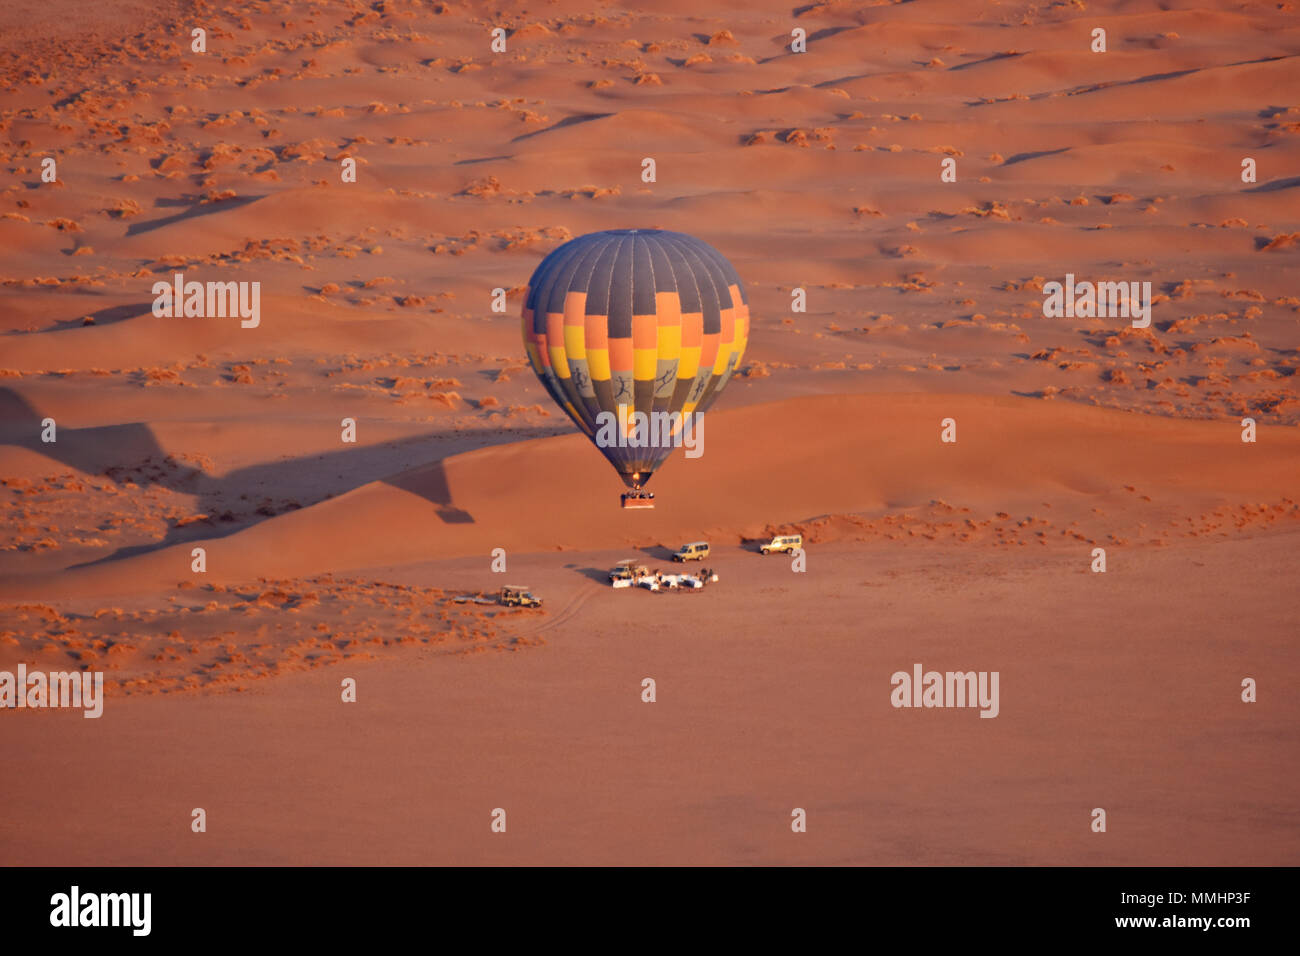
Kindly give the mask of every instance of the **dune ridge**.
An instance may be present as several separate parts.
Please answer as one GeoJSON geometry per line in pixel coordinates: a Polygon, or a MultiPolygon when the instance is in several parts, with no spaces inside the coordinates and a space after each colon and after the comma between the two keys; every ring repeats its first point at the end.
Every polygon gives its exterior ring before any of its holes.
{"type": "Polygon", "coordinates": [[[692,461],[677,452],[652,483],[659,502],[653,513],[620,511],[616,483],[584,436],[573,434],[503,444],[458,454],[375,481],[306,508],[283,513],[226,537],[194,540],[141,555],[5,584],[0,593],[106,593],[160,586],[188,573],[190,548],[202,545],[208,552],[208,580],[228,582],[312,574],[450,557],[486,556],[495,546],[518,552],[591,549],[710,536],[733,542],[831,515],[856,515],[863,534],[873,526],[864,520],[931,508],[931,523],[969,534],[959,541],[998,543],[1004,535],[977,533],[1014,515],[1016,526],[1034,513],[1033,536],[1043,543],[1147,543],[1234,526],[1226,511],[1212,519],[1216,507],[1267,515],[1249,527],[1294,520],[1300,434],[1293,428],[1269,428],[1256,444],[1242,443],[1239,422],[1188,422],[1037,400],[982,396],[902,395],[808,396],[712,413],[706,418],[705,455],[692,461]],[[951,417],[957,422],[957,443],[940,442],[941,421],[951,417]]]}
{"type": "Polygon", "coordinates": [[[40,710],[0,713],[0,857],[10,863],[818,863],[1269,864],[1295,861],[1300,665],[1294,578],[1299,465],[1300,25],[1292,0],[1055,3],[664,0],[638,6],[353,0],[348,3],[46,0],[0,7],[0,665],[105,671],[105,719],[40,710]],[[567,239],[610,228],[667,228],[700,236],[743,277],[753,322],[746,359],[706,421],[704,458],[673,457],[653,482],[654,512],[619,510],[620,481],[549,400],[522,356],[519,301],[536,264],[567,239]],[[915,663],[1001,671],[1006,696],[998,719],[891,708],[888,675],[915,663]],[[185,279],[259,283],[261,323],[152,315],[153,284],[185,279]],[[1065,278],[1151,283],[1151,322],[1045,315],[1044,287],[1065,278]],[[692,593],[610,589],[606,569],[625,557],[667,568],[671,548],[704,537],[718,582],[692,593]],[[546,602],[527,611],[462,600],[506,582],[529,584],[546,602]],[[781,530],[804,535],[807,562],[755,554],[752,540],[781,530]],[[191,840],[186,813],[200,803],[212,810],[213,831],[191,840]],[[488,837],[487,809],[510,807],[510,838],[488,837]],[[1111,833],[1090,833],[1087,810],[1110,808],[1111,833]],[[791,839],[789,807],[809,809],[809,831],[791,839]],[[653,707],[639,698],[644,675],[661,681],[653,707]],[[1243,677],[1259,678],[1259,703],[1241,701],[1243,677]],[[940,443],[942,419],[956,419],[957,444],[940,443]],[[1259,441],[1241,443],[1241,419],[1255,419],[1259,441]],[[358,680],[357,703],[339,700],[343,679],[358,680]]]}

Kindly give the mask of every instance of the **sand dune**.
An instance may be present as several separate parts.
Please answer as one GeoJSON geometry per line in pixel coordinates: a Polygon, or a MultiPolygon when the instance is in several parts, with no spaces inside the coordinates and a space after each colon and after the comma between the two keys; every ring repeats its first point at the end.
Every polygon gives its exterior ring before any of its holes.
{"type": "Polygon", "coordinates": [[[1032,400],[965,396],[840,395],[809,397],[714,414],[706,427],[706,454],[695,461],[676,456],[653,481],[659,504],[652,514],[621,511],[616,477],[605,473],[585,437],[573,435],[491,446],[387,477],[311,507],[285,513],[225,538],[196,539],[172,548],[6,585],[4,595],[122,593],[165,585],[187,575],[192,546],[208,548],[209,580],[225,582],[306,575],[450,557],[484,557],[496,546],[516,552],[605,550],[706,536],[739,545],[744,538],[801,526],[822,515],[855,515],[869,520],[943,504],[954,526],[1041,515],[1035,543],[1074,547],[1129,539],[1141,522],[1151,539],[1199,535],[1201,519],[1217,507],[1265,509],[1269,523],[1300,520],[1295,481],[1300,439],[1291,429],[1273,430],[1258,444],[1244,444],[1234,422],[1180,422],[1032,400]],[[951,416],[958,424],[958,442],[940,442],[941,422],[951,416]]]}
{"type": "Polygon", "coordinates": [[[30,660],[108,672],[112,738],[40,716],[0,736],[9,787],[0,805],[0,857],[25,862],[1284,862],[1294,857],[1294,700],[1296,606],[1288,580],[1300,487],[1296,258],[1300,253],[1300,22],[1286,4],[1074,4],[658,2],[647,8],[387,2],[302,5],[50,2],[0,10],[0,668],[30,660]],[[707,420],[704,458],[674,457],[653,482],[655,511],[621,511],[619,481],[527,370],[518,321],[527,279],[544,256],[575,235],[618,227],[680,229],[721,250],[744,278],[753,324],[745,361],[707,420]],[[917,657],[1006,669],[1010,698],[998,721],[904,723],[872,688],[917,657]],[[620,557],[666,562],[669,548],[699,537],[713,542],[720,586],[694,595],[612,592],[602,572],[620,557]],[[153,316],[153,283],[186,278],[260,283],[261,323],[153,316]],[[1065,277],[1152,283],[1151,323],[1044,315],[1044,286],[1065,277]],[[165,835],[192,782],[240,824],[198,847],[165,835]],[[547,599],[532,616],[453,600],[495,587],[492,548],[547,599]],[[521,823],[514,851],[477,841],[480,803],[508,800],[521,823]],[[753,553],[752,539],[781,529],[805,535],[809,573],[753,553]],[[411,785],[436,796],[438,848],[409,839],[411,785]],[[821,810],[803,845],[761,828],[803,801],[821,810]],[[1071,829],[1098,800],[1122,807],[1105,845],[1071,829]],[[358,673],[374,709],[340,723],[336,684],[358,673]],[[670,688],[656,712],[623,693],[652,671],[670,688]],[[1244,673],[1274,680],[1253,711],[1236,702],[1244,673]],[[81,814],[77,800],[141,807],[128,821],[81,814]],[[208,52],[192,53],[187,37],[202,23],[208,52]],[[1107,549],[1110,571],[1090,573],[1095,547],[1107,549]],[[192,548],[206,548],[207,572],[190,572],[192,548]],[[952,417],[959,441],[940,443],[940,421],[952,417]],[[1214,752],[1187,751],[1189,724],[1214,752]],[[506,52],[488,46],[495,25],[507,29],[506,52]],[[322,828],[356,838],[323,846],[322,828]]]}

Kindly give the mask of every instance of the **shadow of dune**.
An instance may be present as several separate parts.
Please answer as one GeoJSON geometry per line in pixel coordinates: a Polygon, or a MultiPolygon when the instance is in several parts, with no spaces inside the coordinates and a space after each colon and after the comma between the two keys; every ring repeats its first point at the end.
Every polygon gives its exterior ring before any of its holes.
{"type": "Polygon", "coordinates": [[[567,118],[542,129],[519,135],[511,139],[511,143],[524,141],[540,135],[571,126],[613,116],[614,112],[602,112],[576,115],[567,118]]]}
{"type": "Polygon", "coordinates": [[[842,84],[868,78],[874,75],[870,73],[858,73],[856,74],[849,74],[813,84],[813,88],[820,89],[832,89],[838,87],[842,84]]]}
{"type": "Polygon", "coordinates": [[[170,216],[135,223],[129,226],[126,232],[126,236],[137,236],[179,222],[241,207],[255,202],[265,197],[259,196],[232,198],[204,205],[196,203],[180,213],[170,216]]]}
{"type": "Polygon", "coordinates": [[[1283,179],[1274,180],[1241,191],[1248,193],[1269,192],[1300,186],[1300,176],[1296,176],[1283,179]]]}
{"type": "MultiPolygon", "coordinates": [[[[1216,65],[1148,74],[1135,78],[1094,84],[1065,91],[1068,95],[1085,95],[1090,93],[1184,77],[1209,70],[1228,69],[1241,66],[1250,66],[1287,59],[1300,54],[1278,54],[1216,65]]],[[[1049,93],[1036,94],[1033,98],[1037,99],[1053,94],[1049,93]]]]}
{"type": "Polygon", "coordinates": [[[1069,146],[1056,149],[1039,151],[1035,152],[1025,152],[1014,155],[1006,159],[1002,165],[1007,166],[1013,165],[1022,162],[1043,157],[1063,153],[1069,150],[1069,146]]]}
{"type": "Polygon", "coordinates": [[[1025,54],[1014,52],[1007,52],[1005,53],[994,53],[982,59],[972,61],[956,65],[949,68],[948,72],[955,72],[986,64],[1016,57],[1022,56],[1025,54]]]}
{"type": "MultiPolygon", "coordinates": [[[[106,307],[87,314],[96,326],[108,325],[133,318],[151,314],[154,301],[148,302],[106,307]]],[[[83,328],[87,324],[82,317],[77,319],[59,320],[51,327],[39,330],[36,334],[64,331],[76,328],[83,328]]]]}

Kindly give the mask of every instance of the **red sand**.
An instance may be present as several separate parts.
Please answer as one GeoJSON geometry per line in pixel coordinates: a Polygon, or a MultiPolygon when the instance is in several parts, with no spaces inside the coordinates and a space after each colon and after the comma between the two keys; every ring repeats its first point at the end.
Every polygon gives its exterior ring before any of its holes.
{"type": "Polygon", "coordinates": [[[1300,116],[1295,11],[1263,3],[1154,11],[1121,2],[1025,11],[991,4],[656,5],[653,13],[461,4],[154,6],[117,1],[0,13],[0,343],[0,669],[84,667],[108,674],[106,714],[0,710],[0,859],[7,863],[968,863],[1279,864],[1296,862],[1296,550],[1300,474],[1296,257],[1300,252],[1300,116]],[[619,511],[620,482],[527,371],[519,339],[519,294],[540,257],[572,235],[633,225],[687,230],[724,252],[746,280],[754,326],[744,366],[706,421],[704,457],[672,460],[654,480],[654,512],[619,511]],[[890,676],[915,664],[1001,672],[1001,715],[889,707],[890,676]],[[1065,275],[1152,282],[1154,323],[1042,317],[1042,284],[1065,275]],[[190,278],[262,282],[262,323],[153,317],[151,286],[180,270],[190,278]],[[669,548],[704,537],[721,581],[698,595],[611,591],[601,575],[623,556],[665,563],[669,548]],[[496,587],[526,581],[547,600],[540,613],[454,603],[454,595],[496,587]],[[783,530],[805,535],[808,572],[753,553],[754,539],[783,530]],[[490,55],[487,32],[511,28],[508,54],[490,55]],[[804,56],[784,48],[795,25],[813,37],[804,56]],[[191,26],[207,25],[208,53],[189,52],[191,26]],[[339,182],[340,157],[358,158],[358,183],[339,182]],[[489,311],[495,287],[511,290],[509,315],[489,311]],[[508,835],[488,831],[492,808],[508,809],[508,835]],[[808,809],[808,833],[790,833],[791,808],[808,809]],[[208,810],[208,833],[189,832],[191,808],[208,810]],[[1108,29],[1108,53],[1087,50],[1096,25],[1108,29]],[[339,701],[342,678],[358,679],[358,703],[339,701]],[[57,158],[59,183],[40,182],[43,157],[57,158]],[[1259,703],[1240,702],[1245,676],[1259,680],[1259,703]],[[357,445],[340,443],[342,418],[357,420],[357,445]],[[1107,574],[1089,573],[1094,547],[1107,549],[1107,574]],[[58,420],[58,443],[39,441],[43,418],[58,420]],[[508,574],[489,573],[496,547],[508,550],[508,574]],[[1242,417],[1258,421],[1258,443],[1240,441],[1242,417]],[[938,181],[943,158],[957,159],[958,182],[938,181]],[[642,157],[656,158],[658,182],[640,182],[642,157]],[[189,572],[195,546],[207,549],[207,574],[189,572]],[[1107,834],[1088,830],[1097,806],[1109,811],[1107,834]],[[1258,161],[1258,183],[1239,180],[1245,156],[1258,161]],[[790,312],[792,288],[807,290],[808,312],[790,312]],[[659,682],[656,704],[639,700],[645,676],[659,682]]]}

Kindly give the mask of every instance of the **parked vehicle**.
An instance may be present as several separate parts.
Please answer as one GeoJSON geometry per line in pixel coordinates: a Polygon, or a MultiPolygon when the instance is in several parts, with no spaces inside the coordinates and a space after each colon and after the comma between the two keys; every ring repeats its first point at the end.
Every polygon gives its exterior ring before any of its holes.
{"type": "Polygon", "coordinates": [[[523,607],[538,607],[542,606],[542,600],[531,593],[527,586],[504,586],[500,592],[499,598],[500,604],[510,607],[516,606],[523,607]]]}
{"type": "Polygon", "coordinates": [[[644,565],[637,564],[637,559],[627,559],[618,563],[609,574],[611,585],[615,588],[642,587],[654,592],[681,589],[701,589],[709,583],[718,581],[716,573],[704,567],[696,574],[677,574],[653,571],[644,565]]]}
{"type": "Polygon", "coordinates": [[[672,560],[683,563],[692,560],[702,560],[708,557],[710,553],[710,547],[708,543],[703,541],[685,544],[672,555],[672,560]]]}
{"type": "Polygon", "coordinates": [[[779,535],[772,538],[770,542],[762,544],[759,549],[762,554],[770,554],[776,552],[792,553],[795,549],[803,549],[802,535],[779,535]]]}
{"type": "Polygon", "coordinates": [[[616,588],[623,588],[632,587],[641,580],[652,576],[651,571],[645,565],[638,563],[638,559],[626,559],[619,562],[609,573],[609,579],[612,586],[616,588]]]}

